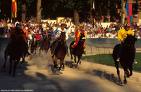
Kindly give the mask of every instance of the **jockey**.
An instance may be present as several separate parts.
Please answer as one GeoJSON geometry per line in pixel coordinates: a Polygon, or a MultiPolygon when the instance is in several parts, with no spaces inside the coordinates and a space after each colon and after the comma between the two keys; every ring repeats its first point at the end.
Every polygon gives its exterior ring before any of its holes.
{"type": "MultiPolygon", "coordinates": [[[[118,35],[117,39],[121,42],[121,47],[123,43],[127,36],[127,35],[131,35],[134,36],[136,34],[134,32],[128,24],[124,29],[124,27],[120,27],[122,28],[118,31],[118,35]],[[126,29],[125,30],[125,28],[126,28],[126,29]]],[[[119,61],[119,58],[116,60],[119,61]]]]}
{"type": "Polygon", "coordinates": [[[28,51],[28,45],[24,37],[25,34],[24,33],[22,29],[20,24],[17,24],[15,28],[11,30],[13,30],[13,32],[11,34],[11,40],[10,44],[16,42],[17,40],[21,40],[19,41],[22,42],[25,44],[25,48],[24,49],[26,48],[26,52],[25,50],[26,54],[30,55],[30,53],[28,51]]]}
{"type": "Polygon", "coordinates": [[[131,35],[134,36],[135,34],[133,30],[131,29],[129,25],[128,25],[126,29],[126,31],[124,27],[120,27],[122,28],[118,31],[118,37],[117,38],[121,43],[124,42],[124,41],[127,36],[127,35],[131,35]]]}
{"type": "Polygon", "coordinates": [[[127,37],[127,33],[125,29],[123,28],[125,27],[121,27],[119,31],[118,30],[117,39],[121,42],[123,42],[126,37],[127,37]]]}
{"type": "Polygon", "coordinates": [[[65,28],[65,24],[61,24],[61,28],[59,29],[59,33],[57,38],[55,39],[58,40],[60,39],[60,35],[63,31],[65,34],[67,30],[65,28]]]}
{"type": "MultiPolygon", "coordinates": [[[[79,27],[76,27],[75,30],[75,41],[73,45],[72,44],[72,48],[75,48],[78,44],[78,43],[81,38],[80,39],[81,35],[83,38],[81,39],[86,39],[86,31],[84,29],[84,25],[80,24],[82,25],[79,25],[79,27]]],[[[85,47],[85,41],[83,45],[83,46],[85,50],[86,45],[85,47]]],[[[85,51],[84,52],[85,54],[85,51]]]]}
{"type": "Polygon", "coordinates": [[[16,24],[16,27],[10,30],[12,31],[11,34],[11,38],[12,40],[16,40],[18,38],[16,37],[22,36],[24,39],[24,33],[22,29],[20,24],[16,24]]]}
{"type": "MultiPolygon", "coordinates": [[[[60,35],[62,32],[66,34],[65,24],[61,24],[61,28],[59,32],[59,35],[53,43],[54,44],[53,55],[53,57],[55,53],[58,48],[57,49],[58,43],[61,39],[60,35]]],[[[67,47],[67,46],[66,45],[66,47],[67,47]]]]}
{"type": "Polygon", "coordinates": [[[39,47],[40,43],[40,42],[42,38],[41,34],[38,32],[36,32],[35,36],[36,42],[39,47]]]}

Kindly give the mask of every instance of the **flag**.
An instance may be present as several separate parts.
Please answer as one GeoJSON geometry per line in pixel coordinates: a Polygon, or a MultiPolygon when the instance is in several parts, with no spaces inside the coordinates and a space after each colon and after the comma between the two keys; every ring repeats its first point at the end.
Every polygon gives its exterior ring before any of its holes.
{"type": "Polygon", "coordinates": [[[16,0],[12,0],[12,18],[16,18],[17,16],[17,1],[16,0]]]}
{"type": "Polygon", "coordinates": [[[128,4],[127,1],[125,5],[126,11],[126,16],[130,15],[129,14],[128,4]]]}
{"type": "MultiPolygon", "coordinates": [[[[132,2],[130,2],[128,5],[129,16],[132,16],[132,2]]],[[[131,0],[130,0],[130,1],[131,1],[131,0]]]]}
{"type": "Polygon", "coordinates": [[[132,9],[132,0],[127,0],[125,7],[126,9],[126,17],[129,25],[130,24],[133,22],[132,9]]]}

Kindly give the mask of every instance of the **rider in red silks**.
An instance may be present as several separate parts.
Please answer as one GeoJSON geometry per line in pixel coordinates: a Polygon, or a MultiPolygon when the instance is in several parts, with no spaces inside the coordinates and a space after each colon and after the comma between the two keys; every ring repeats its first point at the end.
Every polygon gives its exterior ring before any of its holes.
{"type": "Polygon", "coordinates": [[[39,33],[38,31],[37,34],[36,32],[34,39],[35,37],[37,46],[41,45],[40,44],[40,40],[41,42],[42,37],[39,33]]]}
{"type": "Polygon", "coordinates": [[[35,37],[36,41],[40,41],[41,40],[41,36],[38,32],[36,35],[35,33],[35,37]]]}
{"type": "MultiPolygon", "coordinates": [[[[80,39],[80,36],[84,35],[82,36],[84,36],[83,39],[86,39],[86,31],[84,29],[84,25],[80,25],[80,26],[75,28],[75,41],[73,45],[72,44],[72,48],[75,48],[77,46],[80,39]]],[[[86,45],[85,47],[85,41],[83,45],[83,46],[85,50],[86,45]]]]}

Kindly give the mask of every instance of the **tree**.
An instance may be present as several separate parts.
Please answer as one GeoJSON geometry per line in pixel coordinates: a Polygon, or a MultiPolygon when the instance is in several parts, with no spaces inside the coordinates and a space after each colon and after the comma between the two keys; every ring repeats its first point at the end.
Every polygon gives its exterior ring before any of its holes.
{"type": "Polygon", "coordinates": [[[37,16],[36,14],[37,22],[40,23],[41,21],[41,9],[42,11],[41,5],[41,1],[43,0],[37,0],[37,16]]]}
{"type": "Polygon", "coordinates": [[[24,22],[26,19],[26,0],[22,0],[22,21],[24,22]]]}
{"type": "MultiPolygon", "coordinates": [[[[82,9],[83,5],[84,7],[86,3],[84,3],[88,1],[86,0],[56,0],[56,2],[54,3],[56,7],[60,5],[60,4],[64,5],[64,9],[65,8],[72,10],[74,14],[73,13],[74,18],[74,22],[77,26],[79,23],[80,15],[79,14],[82,9]]],[[[54,6],[54,8],[55,8],[55,7],[54,6]]]]}

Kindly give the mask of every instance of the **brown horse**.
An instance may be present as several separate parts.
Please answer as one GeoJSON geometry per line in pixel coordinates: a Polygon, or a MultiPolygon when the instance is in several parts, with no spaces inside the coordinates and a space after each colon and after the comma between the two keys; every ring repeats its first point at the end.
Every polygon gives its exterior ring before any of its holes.
{"type": "Polygon", "coordinates": [[[10,65],[9,72],[9,74],[13,74],[11,75],[15,76],[16,67],[20,60],[23,56],[24,55],[26,54],[24,53],[28,53],[28,47],[26,42],[22,34],[22,33],[21,29],[12,29],[16,32],[11,35],[11,40],[6,48],[5,52],[5,56],[3,57],[5,57],[5,61],[3,67],[5,68],[6,67],[6,63],[9,56],[10,65]]]}
{"type": "Polygon", "coordinates": [[[128,83],[127,82],[126,78],[132,76],[133,64],[134,62],[136,49],[135,48],[135,43],[137,39],[136,40],[135,36],[129,35],[127,37],[122,44],[119,44],[115,46],[113,52],[112,56],[114,60],[117,71],[118,76],[120,84],[122,84],[122,82],[120,76],[119,65],[120,63],[124,71],[124,84],[128,83]],[[119,57],[119,62],[118,60],[119,57]]]}
{"type": "Polygon", "coordinates": [[[60,64],[59,69],[60,70],[65,68],[64,61],[64,59],[67,53],[67,49],[66,38],[66,33],[65,32],[61,32],[61,34],[59,38],[60,39],[58,39],[52,43],[50,48],[51,52],[54,65],[54,68],[58,68],[57,60],[59,59],[60,60],[60,64]]]}
{"type": "Polygon", "coordinates": [[[49,36],[44,36],[46,37],[42,39],[44,40],[41,41],[40,50],[39,48],[40,52],[41,54],[41,51],[45,51],[47,53],[50,47],[50,45],[52,38],[51,40],[51,35],[47,35],[49,36]]]}
{"type": "Polygon", "coordinates": [[[80,39],[76,47],[74,48],[72,48],[72,46],[74,43],[74,41],[72,41],[69,47],[71,56],[71,58],[72,60],[74,55],[74,60],[77,65],[80,64],[81,64],[81,59],[83,52],[84,54],[84,49],[83,45],[85,41],[85,39],[83,39],[84,35],[82,34],[80,37],[80,39]],[[79,61],[76,61],[76,57],[78,60],[79,61]]]}

